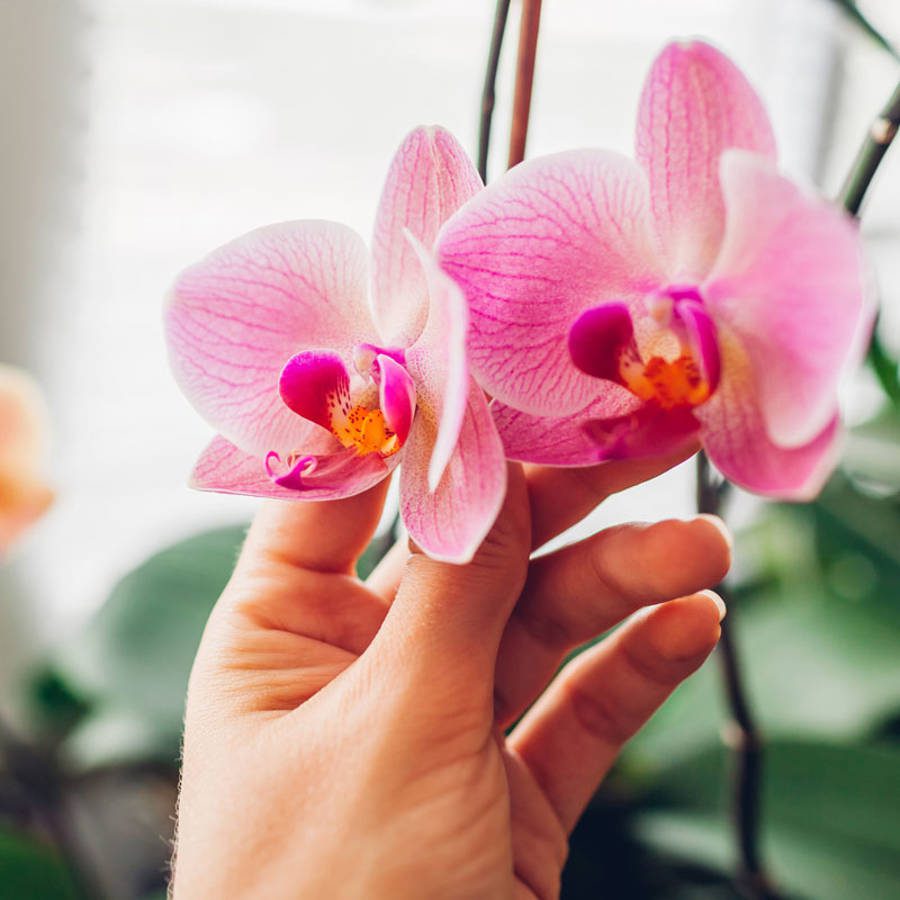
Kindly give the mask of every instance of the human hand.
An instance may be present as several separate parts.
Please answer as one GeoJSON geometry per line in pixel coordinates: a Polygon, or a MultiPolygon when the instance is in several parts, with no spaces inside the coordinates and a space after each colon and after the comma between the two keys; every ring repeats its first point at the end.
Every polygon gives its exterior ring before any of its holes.
{"type": "Polygon", "coordinates": [[[720,524],[708,518],[616,527],[529,563],[530,551],[578,520],[608,494],[651,476],[677,460],[617,462],[588,470],[509,469],[509,489],[502,513],[471,565],[454,567],[396,547],[364,585],[352,572],[379,519],[385,486],[340,502],[268,505],[257,516],[234,574],[207,626],[193,671],[188,698],[174,884],[175,897],[542,897],[556,897],[571,829],[623,745],[680,682],[701,664],[718,640],[721,601],[709,592],[691,593],[717,583],[728,568],[730,547],[720,524]],[[646,605],[681,597],[641,612],[552,678],[565,654],[646,605]],[[533,704],[508,737],[502,730],[533,704]]]}

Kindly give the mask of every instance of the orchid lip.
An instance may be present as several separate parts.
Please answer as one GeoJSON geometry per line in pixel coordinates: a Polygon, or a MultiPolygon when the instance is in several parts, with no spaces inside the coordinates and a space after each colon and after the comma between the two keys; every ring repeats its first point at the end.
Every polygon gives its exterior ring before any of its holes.
{"type": "Polygon", "coordinates": [[[353,451],[359,456],[378,455],[383,458],[393,455],[401,449],[409,433],[415,409],[416,394],[412,379],[404,365],[397,362],[393,355],[377,354],[370,362],[364,384],[355,376],[352,383],[346,364],[339,354],[325,350],[309,350],[297,354],[285,364],[279,380],[279,391],[286,406],[298,415],[329,431],[342,447],[353,451]]]}
{"type": "Polygon", "coordinates": [[[286,470],[279,473],[278,468],[282,462],[281,456],[274,450],[266,454],[264,463],[267,474],[272,481],[284,487],[300,488],[303,482],[303,478],[312,474],[317,467],[318,463],[316,457],[311,455],[289,454],[284,461],[286,470]]]}
{"type": "Polygon", "coordinates": [[[651,327],[636,333],[630,308],[621,300],[604,303],[583,312],[571,327],[568,340],[570,355],[574,364],[586,374],[616,382],[641,399],[667,409],[694,407],[708,400],[718,384],[721,367],[715,325],[704,305],[700,291],[692,285],[674,285],[654,292],[645,298],[644,308],[651,327]]]}

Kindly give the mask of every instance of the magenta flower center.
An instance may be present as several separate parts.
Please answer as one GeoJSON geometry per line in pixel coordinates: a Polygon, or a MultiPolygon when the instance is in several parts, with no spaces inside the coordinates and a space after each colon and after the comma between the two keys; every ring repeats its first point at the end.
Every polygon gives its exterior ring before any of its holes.
{"type": "Polygon", "coordinates": [[[354,351],[353,364],[358,374],[353,377],[354,387],[347,367],[339,355],[329,350],[305,351],[296,355],[284,366],[279,381],[279,391],[284,402],[292,411],[328,430],[345,449],[352,450],[359,456],[377,455],[386,458],[398,452],[406,440],[415,410],[415,388],[406,367],[403,350],[361,344],[354,351]]]}
{"type": "Polygon", "coordinates": [[[646,317],[639,323],[640,337],[635,336],[635,327],[629,307],[621,302],[605,303],[584,312],[570,329],[569,348],[574,364],[588,374],[617,382],[646,402],[651,402],[664,409],[692,408],[708,400],[719,382],[720,364],[715,325],[705,309],[700,291],[694,286],[673,285],[655,292],[645,299],[646,317]]]}

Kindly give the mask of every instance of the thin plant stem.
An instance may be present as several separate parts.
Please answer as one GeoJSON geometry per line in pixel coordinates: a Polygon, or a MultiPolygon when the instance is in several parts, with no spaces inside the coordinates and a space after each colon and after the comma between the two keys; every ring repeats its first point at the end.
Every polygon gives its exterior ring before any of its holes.
{"type": "Polygon", "coordinates": [[[900,127],[900,84],[898,84],[884,108],[872,123],[841,190],[839,197],[840,204],[853,216],[858,216],[865,196],[881,162],[895,138],[900,127]]]}
{"type": "MultiPolygon", "coordinates": [[[[849,172],[839,195],[839,202],[849,214],[858,217],[866,194],[883,159],[897,134],[900,123],[900,84],[898,84],[884,108],[872,123],[849,172]]],[[[895,405],[900,404],[900,385],[896,363],[889,355],[880,339],[877,321],[867,351],[867,362],[885,393],[895,405]]]]}
{"type": "Polygon", "coordinates": [[[493,22],[492,33],[481,99],[479,126],[477,167],[483,182],[487,183],[487,169],[492,125],[496,96],[496,83],[499,64],[509,13],[510,0],[497,0],[493,22]]]}
{"type": "MultiPolygon", "coordinates": [[[[746,896],[755,900],[770,900],[779,896],[772,887],[765,872],[760,844],[761,794],[763,767],[763,741],[754,717],[745,686],[737,648],[734,638],[734,613],[724,584],[717,589],[729,607],[729,614],[722,623],[720,640],[717,652],[720,663],[726,700],[730,717],[724,733],[725,744],[732,750],[732,812],[733,828],[739,856],[738,886],[746,896]]],[[[697,457],[697,512],[718,515],[723,513],[723,502],[730,484],[727,480],[715,481],[707,456],[702,451],[697,457]]]]}
{"type": "Polygon", "coordinates": [[[517,59],[514,98],[508,160],[508,167],[512,167],[524,160],[528,130],[541,10],[541,0],[522,0],[522,8],[517,59]]]}

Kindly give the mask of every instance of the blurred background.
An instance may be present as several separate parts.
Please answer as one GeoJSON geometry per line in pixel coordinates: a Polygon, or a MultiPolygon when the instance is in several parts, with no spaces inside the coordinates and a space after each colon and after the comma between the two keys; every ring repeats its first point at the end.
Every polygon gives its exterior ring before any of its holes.
{"type": "MultiPolygon", "coordinates": [[[[404,135],[419,123],[442,123],[474,151],[484,65],[494,8],[488,0],[0,0],[0,361],[27,368],[45,390],[53,432],[44,471],[59,495],[52,509],[0,565],[0,898],[165,897],[183,696],[189,667],[207,613],[227,578],[254,500],[189,492],[185,476],[211,433],[181,398],[168,373],[161,331],[161,301],[176,272],[217,245],[256,226],[290,218],[339,219],[368,236],[388,161],[404,135]]],[[[850,432],[842,466],[817,503],[790,507],[734,496],[727,516],[739,533],[733,584],[735,628],[753,702],[769,741],[764,802],[766,852],[781,888],[793,897],[884,900],[900,896],[900,396],[896,367],[900,333],[900,148],[886,159],[863,211],[863,232],[882,301],[880,379],[870,366],[847,385],[843,401],[850,432]]],[[[756,83],[774,118],[784,168],[834,196],[867,129],[900,77],[897,58],[862,28],[850,4],[828,0],[544,0],[528,154],[596,144],[629,153],[640,85],[655,53],[671,37],[701,35],[727,51],[756,83]]],[[[718,734],[725,714],[714,660],[677,694],[632,746],[575,834],[564,897],[735,897],[724,756],[718,734]]],[[[690,464],[613,499],[578,528],[584,533],[615,521],[691,514],[694,470],[690,464]]],[[[514,3],[499,79],[491,173],[504,167],[519,5],[514,3]]],[[[900,3],[868,0],[857,7],[887,40],[900,46],[900,3]]]]}

